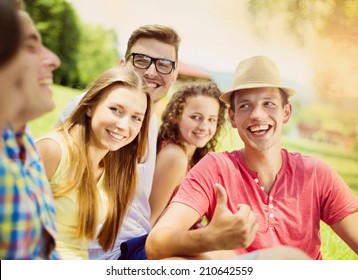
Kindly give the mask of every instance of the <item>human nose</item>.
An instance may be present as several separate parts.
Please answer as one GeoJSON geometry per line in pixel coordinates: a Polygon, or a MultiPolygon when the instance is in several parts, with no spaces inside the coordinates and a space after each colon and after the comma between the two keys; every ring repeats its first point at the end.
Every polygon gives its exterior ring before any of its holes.
{"type": "Polygon", "coordinates": [[[207,130],[208,126],[208,121],[207,120],[203,120],[199,122],[199,124],[198,128],[201,130],[207,130]]]}
{"type": "Polygon", "coordinates": [[[152,62],[149,66],[145,71],[145,75],[146,74],[151,77],[156,76],[157,74],[156,65],[155,67],[155,63],[153,60],[152,62]]]}
{"type": "Polygon", "coordinates": [[[261,106],[258,105],[254,107],[251,113],[250,118],[254,120],[256,120],[261,119],[264,113],[264,111],[261,107],[261,106]]]}
{"type": "Polygon", "coordinates": [[[52,71],[56,69],[61,65],[61,61],[58,56],[47,48],[43,46],[43,64],[44,64],[50,68],[51,70],[52,71]]]}
{"type": "Polygon", "coordinates": [[[121,117],[116,123],[116,127],[120,129],[125,130],[127,131],[129,128],[129,116],[126,115],[126,116],[121,117]]]}

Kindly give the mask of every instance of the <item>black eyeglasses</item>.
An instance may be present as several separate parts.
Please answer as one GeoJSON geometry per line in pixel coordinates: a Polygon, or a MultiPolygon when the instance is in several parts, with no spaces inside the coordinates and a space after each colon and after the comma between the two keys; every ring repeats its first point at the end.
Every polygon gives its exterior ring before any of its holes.
{"type": "Polygon", "coordinates": [[[154,63],[156,69],[159,73],[164,74],[166,75],[171,73],[175,67],[175,62],[167,59],[161,58],[154,58],[144,54],[138,53],[132,53],[127,56],[127,61],[130,56],[132,56],[132,65],[140,69],[147,69],[152,65],[150,64],[154,63]]]}

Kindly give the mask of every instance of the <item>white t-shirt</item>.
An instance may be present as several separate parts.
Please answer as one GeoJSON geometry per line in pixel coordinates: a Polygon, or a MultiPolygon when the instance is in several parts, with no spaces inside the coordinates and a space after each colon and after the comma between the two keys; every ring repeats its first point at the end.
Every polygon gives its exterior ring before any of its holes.
{"type": "MultiPolygon", "coordinates": [[[[151,192],[155,166],[156,156],[156,147],[158,131],[158,120],[155,114],[152,115],[149,126],[148,143],[146,161],[138,166],[139,182],[139,186],[137,186],[137,191],[124,219],[122,227],[117,237],[113,250],[111,251],[104,252],[96,240],[90,243],[89,248],[89,259],[118,259],[121,253],[120,248],[121,243],[136,237],[149,233],[150,229],[150,223],[149,223],[151,211],[150,212],[149,197],[151,192]]],[[[60,120],[63,122],[69,117],[86,93],[86,92],[71,99],[69,103],[60,115],[60,120]]],[[[97,231],[98,233],[102,225],[97,226],[97,231]]]]}
{"type": "Polygon", "coordinates": [[[72,98],[67,105],[60,115],[59,119],[60,119],[62,123],[70,116],[82,99],[86,94],[88,92],[85,92],[72,98]]]}

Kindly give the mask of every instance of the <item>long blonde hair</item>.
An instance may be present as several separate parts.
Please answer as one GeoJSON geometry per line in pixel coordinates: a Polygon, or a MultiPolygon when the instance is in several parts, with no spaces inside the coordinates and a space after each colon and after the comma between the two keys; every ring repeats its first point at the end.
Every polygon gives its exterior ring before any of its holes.
{"type": "Polygon", "coordinates": [[[108,209],[105,221],[98,235],[98,242],[105,251],[114,246],[116,238],[127,210],[136,190],[137,178],[137,165],[145,155],[147,143],[151,106],[151,102],[145,81],[134,71],[126,68],[116,67],[106,71],[97,78],[73,113],[69,117],[57,130],[63,135],[69,148],[69,159],[71,163],[71,169],[66,184],[60,188],[54,188],[54,197],[60,197],[74,190],[78,191],[78,224],[77,236],[94,239],[96,235],[96,227],[98,220],[98,193],[96,180],[93,175],[93,169],[87,157],[90,138],[90,120],[86,115],[87,109],[99,103],[104,93],[114,86],[119,85],[144,92],[147,97],[147,108],[140,132],[132,142],[116,151],[109,151],[103,159],[101,163],[104,169],[104,187],[108,197],[108,209]]]}

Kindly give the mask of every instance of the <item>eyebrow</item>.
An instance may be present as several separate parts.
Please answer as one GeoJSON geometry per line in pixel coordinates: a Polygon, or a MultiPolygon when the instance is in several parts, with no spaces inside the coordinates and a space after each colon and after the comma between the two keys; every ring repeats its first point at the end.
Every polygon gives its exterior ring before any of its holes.
{"type": "MultiPolygon", "coordinates": [[[[192,114],[197,114],[201,116],[203,116],[203,114],[199,112],[194,112],[196,111],[192,112],[192,114]]],[[[214,114],[216,115],[209,115],[209,117],[218,117],[218,114],[214,114]]]]}
{"type": "MultiPolygon", "coordinates": [[[[236,98],[236,102],[237,100],[236,104],[249,102],[253,102],[253,101],[247,98],[241,99],[241,100],[238,98],[236,98]]],[[[276,98],[271,96],[269,96],[261,98],[266,101],[276,100],[276,98]]]]}
{"type": "Polygon", "coordinates": [[[40,42],[42,41],[40,35],[34,32],[30,33],[29,35],[25,36],[25,41],[31,41],[40,42]]]}
{"type": "MultiPolygon", "coordinates": [[[[126,109],[125,106],[122,105],[118,103],[114,102],[107,105],[110,107],[117,107],[121,109],[126,109]]],[[[138,112],[134,112],[135,115],[139,115],[143,116],[146,114],[144,113],[138,112]]]]}
{"type": "Polygon", "coordinates": [[[242,103],[253,102],[251,100],[247,99],[241,99],[241,100],[238,98],[236,98],[236,102],[234,103],[238,104],[242,103]]]}

